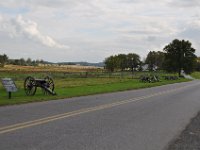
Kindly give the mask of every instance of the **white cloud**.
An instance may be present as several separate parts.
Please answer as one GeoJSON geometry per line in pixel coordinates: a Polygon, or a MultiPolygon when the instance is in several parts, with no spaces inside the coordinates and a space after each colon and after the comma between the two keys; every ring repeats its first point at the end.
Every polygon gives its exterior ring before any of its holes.
{"type": "Polygon", "coordinates": [[[172,6],[177,7],[184,7],[182,8],[189,7],[200,7],[200,1],[198,0],[175,0],[177,1],[172,0],[168,3],[172,6]]]}
{"type": "MultiPolygon", "coordinates": [[[[161,0],[155,0],[153,1],[145,0],[64,0],[8,0],[4,1],[0,1],[0,35],[2,39],[6,34],[6,33],[13,37],[12,41],[17,38],[21,38],[19,41],[15,42],[15,47],[10,44],[8,44],[10,39],[6,42],[2,43],[0,41],[0,46],[12,53],[13,49],[18,50],[19,55],[25,52],[21,50],[24,45],[23,41],[30,40],[26,47],[27,51],[34,49],[42,50],[49,55],[44,55],[44,59],[51,61],[80,61],[101,61],[109,55],[113,54],[133,52],[139,53],[143,57],[147,54],[148,50],[160,50],[168,43],[177,38],[185,38],[191,40],[192,43],[198,43],[199,39],[200,21],[200,8],[199,10],[200,2],[197,0],[161,0]],[[69,50],[65,49],[69,47],[64,44],[71,45],[69,50]],[[31,44],[32,48],[27,47],[31,44]]],[[[200,48],[200,44],[196,44],[196,49],[200,48]]],[[[39,53],[33,55],[40,57],[39,53]]]]}
{"type": "Polygon", "coordinates": [[[65,45],[57,42],[52,38],[49,36],[45,35],[40,32],[38,28],[38,24],[35,22],[30,20],[26,20],[21,16],[16,17],[18,18],[7,19],[7,21],[2,23],[2,29],[8,32],[11,37],[14,38],[20,36],[24,36],[24,38],[29,38],[27,39],[33,40],[39,43],[40,43],[45,46],[52,48],[57,48],[61,49],[65,48],[69,48],[70,47],[65,45]]]}
{"type": "Polygon", "coordinates": [[[188,26],[198,29],[200,29],[200,19],[196,20],[192,20],[192,21],[188,23],[188,26]]]}

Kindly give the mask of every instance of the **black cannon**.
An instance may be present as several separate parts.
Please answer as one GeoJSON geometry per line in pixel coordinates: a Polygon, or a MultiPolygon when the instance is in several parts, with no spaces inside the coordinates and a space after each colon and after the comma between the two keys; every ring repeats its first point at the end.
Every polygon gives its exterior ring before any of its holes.
{"type": "Polygon", "coordinates": [[[163,76],[165,80],[178,80],[179,79],[178,76],[163,76]]]}
{"type": "Polygon", "coordinates": [[[54,83],[52,78],[48,76],[43,79],[36,79],[30,76],[29,76],[25,79],[24,84],[24,88],[26,95],[31,96],[35,95],[37,88],[38,87],[40,87],[42,90],[44,94],[44,95],[48,95],[48,94],[52,95],[56,95],[56,93],[54,91],[54,83]]]}
{"type": "Polygon", "coordinates": [[[141,75],[140,77],[140,81],[143,82],[150,82],[148,83],[159,82],[160,81],[158,76],[156,75],[141,75]]]}

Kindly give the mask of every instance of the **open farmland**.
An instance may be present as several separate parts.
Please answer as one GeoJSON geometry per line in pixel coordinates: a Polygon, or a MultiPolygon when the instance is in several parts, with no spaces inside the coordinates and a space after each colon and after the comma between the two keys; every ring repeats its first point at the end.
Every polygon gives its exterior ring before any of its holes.
{"type": "Polygon", "coordinates": [[[101,69],[93,68],[92,71],[80,67],[80,65],[78,69],[76,68],[70,69],[70,71],[63,70],[63,67],[51,66],[47,67],[47,70],[43,69],[44,66],[36,67],[31,67],[23,66],[25,67],[15,66],[17,68],[14,70],[13,66],[6,66],[5,69],[0,71],[0,78],[8,77],[14,80],[18,88],[18,92],[12,94],[12,98],[13,99],[9,100],[4,88],[0,84],[0,105],[4,105],[17,104],[31,102],[59,99],[80,96],[95,94],[112,92],[136,89],[163,85],[178,82],[189,81],[185,79],[181,79],[172,81],[167,81],[162,78],[162,76],[167,74],[162,72],[152,73],[161,77],[161,81],[153,83],[148,83],[140,82],[139,79],[140,75],[145,74],[150,74],[147,72],[136,72],[133,74],[130,72],[122,72],[108,73],[101,69]],[[31,76],[37,78],[43,78],[47,75],[53,77],[55,84],[55,92],[58,94],[55,96],[47,95],[43,95],[42,91],[39,87],[35,96],[26,96],[23,87],[24,81],[27,76],[31,76]],[[30,68],[36,68],[34,70],[30,68]]]}
{"type": "Polygon", "coordinates": [[[91,72],[99,70],[101,70],[104,68],[92,66],[87,66],[71,65],[54,65],[46,64],[48,65],[31,66],[27,66],[11,65],[5,65],[5,67],[4,68],[0,68],[0,71],[17,71],[34,72],[91,72]]]}

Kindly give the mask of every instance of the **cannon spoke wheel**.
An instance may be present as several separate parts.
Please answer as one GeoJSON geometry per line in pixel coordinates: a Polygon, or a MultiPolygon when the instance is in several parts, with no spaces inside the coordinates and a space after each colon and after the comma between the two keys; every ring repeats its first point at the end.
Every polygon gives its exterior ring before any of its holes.
{"type": "Polygon", "coordinates": [[[36,82],[34,78],[30,76],[26,78],[24,82],[24,88],[26,95],[31,96],[35,95],[37,87],[36,86],[36,82]]]}
{"type": "MultiPolygon", "coordinates": [[[[49,90],[53,92],[54,90],[54,82],[52,78],[48,76],[44,78],[46,82],[46,86],[49,90]]],[[[47,90],[43,89],[42,88],[44,95],[46,95],[50,94],[47,90]]]]}

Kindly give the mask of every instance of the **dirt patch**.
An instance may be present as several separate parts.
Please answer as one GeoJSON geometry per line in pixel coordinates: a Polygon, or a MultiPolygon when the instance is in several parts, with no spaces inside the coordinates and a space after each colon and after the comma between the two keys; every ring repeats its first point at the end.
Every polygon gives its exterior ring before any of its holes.
{"type": "Polygon", "coordinates": [[[172,142],[169,146],[167,150],[200,150],[200,111],[197,116],[191,120],[190,124],[187,126],[185,130],[181,133],[179,137],[172,142]]]}

